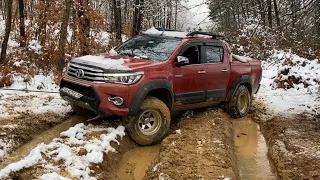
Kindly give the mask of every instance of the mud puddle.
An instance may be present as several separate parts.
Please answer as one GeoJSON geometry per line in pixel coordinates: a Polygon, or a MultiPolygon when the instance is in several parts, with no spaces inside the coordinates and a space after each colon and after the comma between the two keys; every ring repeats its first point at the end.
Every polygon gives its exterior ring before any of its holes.
{"type": "Polygon", "coordinates": [[[139,180],[143,179],[150,165],[154,162],[155,158],[159,155],[161,145],[160,144],[158,145],[150,146],[146,146],[144,147],[140,146],[127,152],[123,154],[121,162],[119,167],[117,171],[117,175],[119,180],[139,180]]]}
{"type": "Polygon", "coordinates": [[[237,150],[238,163],[240,174],[241,179],[246,179],[273,180],[278,179],[276,174],[274,173],[271,165],[268,158],[267,153],[268,149],[264,138],[261,132],[260,133],[260,128],[258,124],[252,121],[249,117],[246,117],[234,122],[233,123],[235,135],[234,134],[235,143],[237,150]]]}
{"type": "Polygon", "coordinates": [[[55,138],[56,138],[60,137],[60,133],[67,130],[71,127],[86,120],[87,118],[85,117],[77,116],[73,116],[68,119],[62,123],[55,126],[34,136],[32,140],[16,149],[13,153],[8,156],[4,161],[0,163],[0,169],[1,169],[8,165],[25,157],[29,154],[31,150],[35,148],[38,144],[43,143],[49,143],[55,138]]]}

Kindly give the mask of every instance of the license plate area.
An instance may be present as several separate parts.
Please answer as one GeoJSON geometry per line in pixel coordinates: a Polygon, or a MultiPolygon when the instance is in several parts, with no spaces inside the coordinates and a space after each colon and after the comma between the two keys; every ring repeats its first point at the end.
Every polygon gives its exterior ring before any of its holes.
{"type": "Polygon", "coordinates": [[[83,95],[75,91],[65,87],[64,87],[60,89],[60,91],[67,94],[72,97],[76,99],[81,99],[79,98],[83,97],[83,95]]]}

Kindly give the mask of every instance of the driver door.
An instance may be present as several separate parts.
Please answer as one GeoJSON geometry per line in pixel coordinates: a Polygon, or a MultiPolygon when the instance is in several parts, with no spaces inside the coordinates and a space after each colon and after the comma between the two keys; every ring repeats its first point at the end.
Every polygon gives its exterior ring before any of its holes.
{"type": "Polygon", "coordinates": [[[201,64],[201,57],[202,59],[201,51],[201,47],[203,43],[189,43],[182,48],[179,55],[185,57],[189,59],[189,64],[185,65],[179,65],[175,64],[173,71],[174,76],[173,79],[173,87],[174,91],[175,101],[180,104],[187,104],[200,103],[206,101],[205,95],[206,81],[206,66],[203,64],[201,64]]]}

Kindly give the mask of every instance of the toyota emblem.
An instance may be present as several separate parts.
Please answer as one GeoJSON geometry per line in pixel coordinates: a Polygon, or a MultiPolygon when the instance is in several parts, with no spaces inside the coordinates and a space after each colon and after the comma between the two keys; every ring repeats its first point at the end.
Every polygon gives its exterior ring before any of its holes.
{"type": "Polygon", "coordinates": [[[85,74],[83,70],[81,69],[77,69],[75,73],[76,77],[79,78],[83,78],[85,74]]]}

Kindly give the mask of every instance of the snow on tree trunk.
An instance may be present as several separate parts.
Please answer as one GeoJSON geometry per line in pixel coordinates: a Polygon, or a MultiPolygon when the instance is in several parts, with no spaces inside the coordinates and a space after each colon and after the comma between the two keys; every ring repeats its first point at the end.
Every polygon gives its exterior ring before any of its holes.
{"type": "Polygon", "coordinates": [[[3,39],[1,52],[0,59],[0,64],[4,64],[6,57],[7,48],[8,44],[9,37],[11,29],[12,13],[12,0],[7,0],[7,4],[6,9],[7,7],[7,13],[6,24],[4,40],[3,39]]]}

